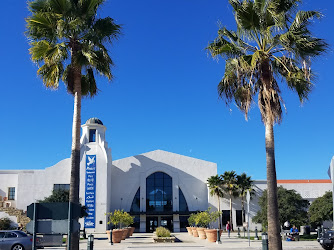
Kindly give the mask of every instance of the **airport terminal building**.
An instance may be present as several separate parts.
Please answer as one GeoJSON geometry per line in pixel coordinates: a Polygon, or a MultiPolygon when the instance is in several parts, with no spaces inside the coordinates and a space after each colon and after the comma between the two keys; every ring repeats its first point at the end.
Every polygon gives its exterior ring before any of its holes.
{"type": "MultiPolygon", "coordinates": [[[[144,232],[151,232],[158,226],[164,226],[175,232],[183,231],[187,225],[187,218],[191,212],[206,210],[209,206],[216,210],[218,206],[216,198],[210,196],[206,182],[209,177],[217,174],[217,164],[161,150],[157,150],[118,160],[112,161],[111,151],[105,139],[106,128],[98,118],[90,118],[82,127],[80,175],[80,201],[88,207],[88,216],[80,221],[81,226],[92,232],[103,232],[108,228],[106,213],[119,209],[123,209],[135,217],[135,226],[137,231],[144,232]]],[[[64,159],[53,166],[42,170],[0,170],[0,206],[14,207],[25,211],[27,206],[50,195],[54,189],[69,189],[70,177],[70,159],[64,159]]],[[[311,201],[333,188],[330,180],[279,180],[277,184],[289,189],[294,189],[302,195],[302,197],[311,201]]],[[[266,187],[266,181],[254,181],[256,196],[251,200],[250,209],[250,217],[254,216],[259,209],[257,204],[258,198],[266,187]]],[[[242,222],[241,202],[236,198],[233,204],[232,219],[234,225],[241,226],[242,222]]],[[[223,222],[229,221],[229,203],[228,199],[222,199],[221,204],[223,215],[223,222]]],[[[250,228],[254,229],[257,225],[250,222],[250,228]]],[[[5,215],[0,212],[0,217],[5,215]]]]}

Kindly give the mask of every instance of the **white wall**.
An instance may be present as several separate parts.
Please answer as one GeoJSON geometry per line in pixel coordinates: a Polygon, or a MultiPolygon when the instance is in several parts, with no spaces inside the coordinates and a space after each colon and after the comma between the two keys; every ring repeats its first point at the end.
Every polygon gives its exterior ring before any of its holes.
{"type": "MultiPolygon", "coordinates": [[[[165,173],[172,177],[173,183],[173,211],[179,211],[179,196],[178,187],[182,190],[188,205],[189,211],[201,210],[205,210],[211,205],[211,201],[208,196],[208,189],[205,181],[211,176],[217,174],[217,167],[215,163],[205,161],[160,150],[157,150],[147,153],[119,160],[113,162],[111,170],[110,212],[116,209],[123,209],[130,212],[131,205],[134,197],[140,185],[140,195],[141,199],[140,210],[146,212],[146,178],[153,173],[160,171],[165,173]]],[[[142,225],[141,231],[144,231],[145,225],[143,220],[142,225]]],[[[174,222],[174,231],[178,231],[177,226],[174,222]]],[[[144,215],[140,218],[144,220],[144,215]]]]}
{"type": "Polygon", "coordinates": [[[2,196],[2,198],[7,197],[8,197],[8,188],[11,187],[15,187],[15,200],[10,200],[8,201],[12,203],[10,204],[15,207],[16,205],[17,199],[17,195],[18,175],[18,171],[12,171],[2,170],[4,171],[0,171],[0,196],[2,196]]]}

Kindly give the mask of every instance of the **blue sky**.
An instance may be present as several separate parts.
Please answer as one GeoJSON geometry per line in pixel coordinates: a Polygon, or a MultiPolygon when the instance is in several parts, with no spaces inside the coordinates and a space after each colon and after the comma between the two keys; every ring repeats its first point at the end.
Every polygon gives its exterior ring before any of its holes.
{"type": "MultiPolygon", "coordinates": [[[[93,99],[84,99],[82,106],[82,123],[91,117],[99,117],[107,127],[106,138],[111,148],[114,160],[159,149],[218,163],[218,173],[228,170],[235,170],[239,173],[245,172],[255,179],[266,179],[266,169],[264,138],[264,129],[257,106],[253,105],[249,121],[245,121],[243,114],[232,104],[229,108],[218,98],[216,88],[224,72],[224,60],[212,60],[205,50],[206,45],[216,37],[219,22],[231,29],[235,28],[233,14],[227,0],[166,0],[152,1],[108,0],[103,7],[102,16],[110,16],[123,26],[122,36],[114,44],[110,52],[115,64],[113,71],[115,78],[110,84],[104,78],[98,78],[100,93],[93,99]]],[[[26,2],[22,0],[2,2],[0,43],[1,51],[0,67],[1,71],[1,115],[0,130],[2,134],[0,169],[42,169],[53,165],[65,158],[70,157],[73,102],[72,96],[68,95],[63,85],[56,92],[46,89],[36,74],[37,66],[30,62],[28,41],[24,34],[25,28],[24,18],[29,15],[26,2]]],[[[312,66],[318,75],[314,89],[308,101],[301,105],[296,95],[282,86],[283,96],[287,109],[282,124],[275,126],[276,161],[278,179],[307,179],[328,178],[327,169],[333,154],[334,130],[334,108],[333,99],[334,87],[332,74],[334,69],[333,50],[329,49],[327,54],[315,61],[312,66]]],[[[305,0],[301,9],[319,9],[325,16],[313,25],[313,30],[316,35],[327,40],[333,46],[334,2],[305,0]]]]}

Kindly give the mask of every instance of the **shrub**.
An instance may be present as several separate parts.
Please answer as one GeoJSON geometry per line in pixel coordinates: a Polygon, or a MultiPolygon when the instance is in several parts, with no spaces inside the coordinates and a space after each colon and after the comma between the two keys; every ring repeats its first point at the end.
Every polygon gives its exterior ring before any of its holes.
{"type": "Polygon", "coordinates": [[[1,218],[0,221],[0,230],[7,230],[11,229],[11,225],[12,221],[8,218],[1,218]]]}
{"type": "Polygon", "coordinates": [[[170,231],[166,228],[162,227],[158,227],[157,229],[156,227],[156,233],[157,237],[170,237],[170,231]]]}
{"type": "Polygon", "coordinates": [[[123,217],[124,215],[123,222],[124,226],[127,227],[131,225],[131,223],[132,225],[134,221],[134,217],[132,217],[129,213],[125,212],[124,211],[123,217]]]}
{"type": "Polygon", "coordinates": [[[195,224],[195,220],[196,214],[192,213],[189,217],[188,220],[189,226],[194,226],[195,224]]]}
{"type": "Polygon", "coordinates": [[[133,218],[130,214],[122,210],[115,210],[112,214],[112,212],[106,214],[109,216],[109,220],[107,224],[112,224],[116,227],[122,228],[122,226],[128,227],[129,225],[133,224],[134,219],[133,218]]]}
{"type": "Polygon", "coordinates": [[[210,214],[206,211],[201,212],[197,213],[196,217],[195,218],[195,224],[199,226],[200,227],[206,227],[204,228],[208,227],[208,226],[210,222],[210,214]]]}

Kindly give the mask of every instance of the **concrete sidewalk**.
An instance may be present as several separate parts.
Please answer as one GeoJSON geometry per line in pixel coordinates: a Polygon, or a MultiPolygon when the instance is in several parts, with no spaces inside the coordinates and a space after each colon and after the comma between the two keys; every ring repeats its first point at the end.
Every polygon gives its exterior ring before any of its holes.
{"type": "MultiPolygon", "coordinates": [[[[222,235],[222,244],[211,243],[206,241],[189,235],[186,233],[172,233],[179,240],[174,243],[153,243],[152,233],[134,233],[133,236],[117,244],[110,245],[105,234],[94,234],[94,249],[104,250],[110,250],[114,249],[121,250],[131,249],[140,250],[151,249],[149,250],[160,249],[164,250],[175,249],[180,249],[184,248],[186,250],[197,249],[202,250],[225,249],[237,249],[262,250],[262,241],[251,241],[249,246],[248,240],[236,238],[236,235],[232,235],[231,238],[227,238],[227,235],[222,235]]],[[[299,241],[289,242],[283,241],[283,250],[296,249],[300,250],[305,249],[322,249],[320,245],[317,241],[299,241]]],[[[87,250],[87,240],[80,240],[80,250],[87,250]]],[[[45,248],[48,249],[65,249],[63,248],[45,248]]]]}

